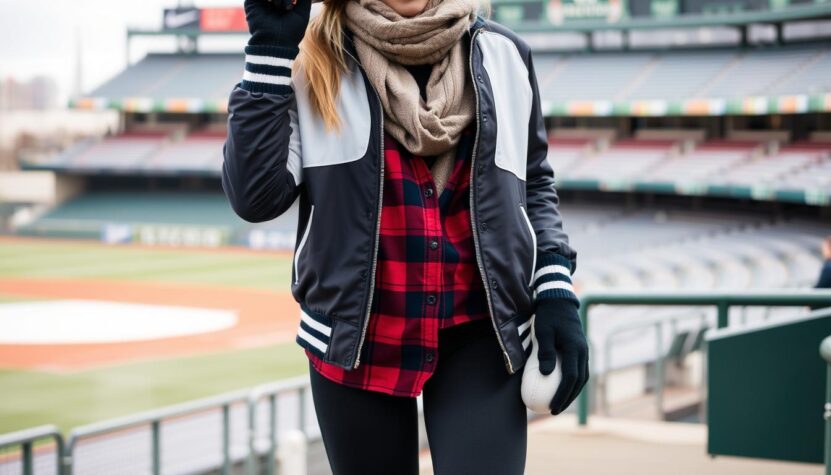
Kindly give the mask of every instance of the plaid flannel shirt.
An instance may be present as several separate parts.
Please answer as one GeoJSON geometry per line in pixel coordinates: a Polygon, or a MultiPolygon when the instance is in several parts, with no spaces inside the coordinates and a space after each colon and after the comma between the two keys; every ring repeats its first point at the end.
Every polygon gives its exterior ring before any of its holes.
{"type": "Polygon", "coordinates": [[[441,195],[436,195],[432,176],[424,157],[411,154],[385,132],[385,176],[376,282],[366,339],[358,369],[347,370],[324,361],[306,349],[306,353],[316,370],[329,379],[348,386],[400,396],[416,397],[420,394],[424,385],[435,369],[438,361],[438,333],[441,329],[483,318],[489,318],[485,291],[476,260],[470,220],[469,197],[470,161],[476,124],[472,122],[464,131],[458,145],[458,153],[450,176],[441,195]]]}

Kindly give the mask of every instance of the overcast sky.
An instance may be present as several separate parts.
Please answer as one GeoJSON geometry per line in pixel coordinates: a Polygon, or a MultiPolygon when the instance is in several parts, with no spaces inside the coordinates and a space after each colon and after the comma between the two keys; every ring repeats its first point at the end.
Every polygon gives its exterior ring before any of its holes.
{"type": "MultiPolygon", "coordinates": [[[[125,68],[126,27],[160,28],[163,8],[177,6],[178,0],[0,0],[0,77],[12,76],[22,80],[41,74],[52,76],[59,84],[62,95],[69,94],[74,84],[76,30],[80,33],[82,60],[82,89],[87,92],[125,68]]],[[[133,63],[149,50],[171,50],[174,46],[171,41],[161,38],[139,38],[133,40],[131,56],[133,63]]],[[[242,6],[242,0],[182,0],[182,4],[192,4],[198,6],[242,6]]],[[[221,43],[213,46],[225,48],[244,45],[245,37],[220,39],[221,43]]]]}

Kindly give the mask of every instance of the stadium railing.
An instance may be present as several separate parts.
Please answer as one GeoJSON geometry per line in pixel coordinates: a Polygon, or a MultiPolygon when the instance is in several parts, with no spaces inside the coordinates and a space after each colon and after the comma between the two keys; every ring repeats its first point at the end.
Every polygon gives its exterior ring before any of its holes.
{"type": "MultiPolygon", "coordinates": [[[[582,295],[579,313],[585,332],[589,332],[589,309],[597,304],[618,305],[648,305],[709,306],[717,308],[717,328],[726,328],[729,324],[729,312],[732,307],[743,306],[788,307],[817,306],[831,306],[831,290],[820,290],[807,289],[803,290],[763,290],[739,292],[652,292],[648,293],[616,292],[593,293],[582,295]]],[[[580,394],[577,403],[578,423],[581,427],[587,425],[590,411],[590,397],[593,392],[595,376],[591,376],[586,387],[580,394]]],[[[706,353],[706,343],[701,350],[706,353]]]]}
{"type": "Polygon", "coordinates": [[[72,430],[67,440],[61,475],[72,475],[75,463],[74,456],[75,448],[82,439],[118,432],[135,427],[150,425],[151,431],[152,474],[157,475],[162,473],[161,459],[162,455],[161,439],[160,435],[162,425],[165,420],[188,415],[221,407],[222,413],[223,455],[222,474],[229,474],[231,469],[230,448],[230,409],[233,404],[247,401],[249,390],[239,390],[140,413],[78,427],[72,430]]]}
{"type": "MultiPolygon", "coordinates": [[[[61,467],[58,472],[63,475],[72,475],[75,464],[75,449],[81,440],[97,436],[116,433],[132,428],[149,425],[151,429],[151,448],[152,458],[151,473],[157,475],[162,473],[162,461],[161,427],[165,421],[216,409],[222,410],[222,463],[219,471],[224,475],[232,473],[233,465],[230,448],[231,407],[236,404],[245,404],[248,417],[248,437],[249,453],[244,462],[246,474],[263,473],[258,470],[260,453],[258,442],[257,419],[256,415],[259,402],[266,397],[269,404],[269,448],[267,452],[267,467],[265,473],[276,474],[277,422],[277,397],[288,392],[299,392],[300,431],[305,435],[306,393],[309,387],[308,374],[259,386],[249,389],[234,391],[145,412],[79,427],[72,430],[64,448],[63,441],[56,427],[49,426],[11,434],[0,438],[0,449],[6,439],[12,442],[31,444],[31,440],[54,436],[58,442],[58,452],[63,454],[61,467]]],[[[24,446],[24,459],[28,456],[25,448],[29,446],[24,446]]],[[[30,452],[27,460],[32,458],[30,452]]]]}
{"type": "Polygon", "coordinates": [[[56,473],[61,473],[62,463],[62,455],[65,449],[64,439],[61,433],[57,427],[53,425],[44,425],[3,435],[0,435],[0,449],[4,449],[12,447],[20,447],[21,453],[21,473],[24,475],[32,475],[34,472],[34,445],[36,441],[47,439],[52,439],[55,444],[56,473]]]}
{"type": "Polygon", "coordinates": [[[654,401],[656,413],[660,419],[664,414],[663,394],[665,385],[666,374],[664,369],[666,360],[681,359],[689,353],[700,349],[699,345],[698,333],[706,330],[708,326],[706,313],[698,310],[692,310],[643,322],[617,327],[606,336],[603,346],[603,358],[602,385],[600,389],[601,407],[604,415],[609,416],[611,412],[609,402],[609,376],[615,371],[624,370],[644,363],[639,362],[621,366],[612,366],[612,355],[615,344],[621,335],[641,330],[654,329],[655,339],[655,360],[652,364],[654,401]],[[678,323],[686,320],[699,320],[700,324],[695,333],[685,332],[679,332],[677,328],[678,323]],[[664,329],[666,325],[670,326],[672,333],[671,343],[665,352],[664,329]]]}
{"type": "Polygon", "coordinates": [[[245,473],[249,475],[260,473],[259,466],[258,434],[257,421],[257,410],[259,402],[263,399],[268,399],[268,449],[266,459],[267,464],[265,474],[276,474],[277,427],[277,396],[287,392],[298,392],[299,431],[303,434],[304,438],[309,439],[306,430],[306,393],[308,392],[310,383],[308,374],[300,377],[278,381],[256,387],[250,391],[247,398],[248,436],[249,449],[245,473]]]}
{"type": "Polygon", "coordinates": [[[822,342],[820,348],[820,353],[828,364],[826,379],[826,401],[823,415],[825,422],[824,454],[825,460],[825,471],[826,475],[831,475],[831,336],[827,336],[822,342]]]}

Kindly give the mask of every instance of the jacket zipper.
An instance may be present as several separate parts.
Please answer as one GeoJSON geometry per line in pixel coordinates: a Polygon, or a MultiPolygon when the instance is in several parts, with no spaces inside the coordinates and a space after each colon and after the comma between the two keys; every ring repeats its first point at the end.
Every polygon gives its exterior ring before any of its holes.
{"type": "Polygon", "coordinates": [[[311,205],[309,217],[301,239],[295,252],[294,259],[295,283],[296,285],[299,281],[299,275],[298,266],[299,256],[303,249],[306,243],[311,226],[314,210],[314,205],[311,205]]]}
{"type": "Polygon", "coordinates": [[[476,78],[474,74],[472,61],[476,35],[478,34],[483,27],[479,27],[471,34],[469,57],[469,68],[476,99],[476,116],[477,126],[471,159],[470,178],[470,212],[472,232],[477,263],[480,275],[482,279],[486,295],[489,313],[506,365],[509,374],[514,374],[514,370],[503,340],[498,328],[494,314],[490,287],[485,276],[484,269],[481,258],[477,223],[475,217],[475,203],[474,199],[475,179],[475,162],[481,126],[480,119],[480,109],[479,92],[476,78]]]}
{"type": "MultiPolygon", "coordinates": [[[[384,164],[384,115],[383,106],[381,102],[380,96],[373,86],[370,84],[379,105],[380,130],[379,137],[380,160],[379,190],[376,227],[374,239],[374,247],[369,294],[366,308],[364,322],[356,353],[353,369],[357,369],[360,364],[360,355],[367,331],[371,311],[376,279],[377,258],[378,254],[381,216],[383,202],[384,164]]],[[[347,51],[345,52],[354,59],[359,68],[366,74],[365,70],[358,60],[347,51]]]]}

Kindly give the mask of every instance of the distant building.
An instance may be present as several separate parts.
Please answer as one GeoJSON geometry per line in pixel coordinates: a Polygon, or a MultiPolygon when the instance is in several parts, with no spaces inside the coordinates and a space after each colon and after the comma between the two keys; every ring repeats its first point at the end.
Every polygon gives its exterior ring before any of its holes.
{"type": "Polygon", "coordinates": [[[13,77],[7,77],[0,81],[0,111],[19,110],[44,110],[53,109],[58,106],[58,88],[54,79],[48,76],[36,76],[24,82],[19,81],[13,77]]]}

